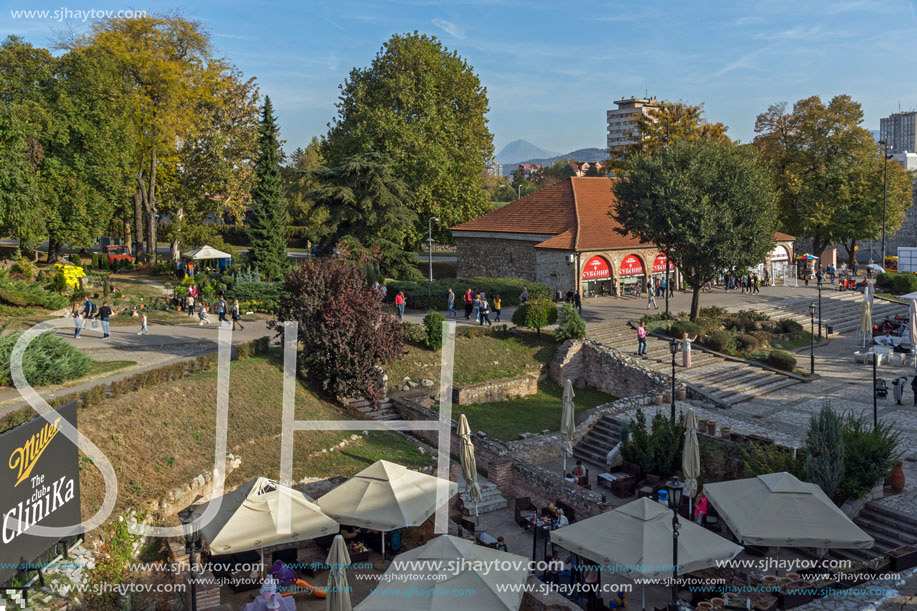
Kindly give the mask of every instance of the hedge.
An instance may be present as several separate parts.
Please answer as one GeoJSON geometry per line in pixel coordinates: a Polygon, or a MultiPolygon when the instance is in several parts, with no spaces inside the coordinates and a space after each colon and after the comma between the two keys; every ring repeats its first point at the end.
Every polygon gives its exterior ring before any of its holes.
{"type": "Polygon", "coordinates": [[[278,282],[238,282],[226,289],[225,296],[227,300],[238,300],[245,310],[251,310],[260,312],[273,313],[281,293],[282,285],[278,282]]]}
{"type": "Polygon", "coordinates": [[[434,280],[432,284],[433,304],[428,297],[429,283],[425,281],[421,282],[391,281],[386,282],[387,291],[386,302],[393,302],[396,294],[400,291],[404,292],[408,307],[412,309],[420,309],[433,308],[439,310],[447,308],[448,289],[452,288],[456,296],[455,306],[458,310],[464,307],[463,296],[466,289],[474,289],[485,292],[491,304],[494,296],[500,294],[503,308],[520,305],[519,298],[523,288],[527,288],[529,301],[540,299],[551,299],[553,292],[548,286],[535,282],[513,278],[494,279],[476,277],[478,278],[454,278],[434,280]]]}
{"type": "Polygon", "coordinates": [[[715,351],[723,353],[732,353],[735,349],[735,337],[733,333],[723,330],[718,330],[710,334],[705,341],[705,345],[715,351]]]}
{"type": "Polygon", "coordinates": [[[793,372],[796,366],[797,362],[794,356],[788,352],[779,350],[772,350],[768,357],[768,364],[778,369],[790,372],[793,372]]]}
{"type": "Polygon", "coordinates": [[[917,291],[917,275],[909,273],[905,273],[901,274],[898,274],[894,277],[892,285],[894,292],[901,294],[905,294],[917,291]]]}

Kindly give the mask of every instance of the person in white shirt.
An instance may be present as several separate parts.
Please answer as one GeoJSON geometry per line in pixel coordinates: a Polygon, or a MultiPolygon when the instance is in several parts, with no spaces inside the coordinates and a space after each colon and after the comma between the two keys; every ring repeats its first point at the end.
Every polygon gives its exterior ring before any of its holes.
{"type": "Polygon", "coordinates": [[[558,508],[556,511],[556,528],[560,528],[569,525],[569,519],[565,516],[562,508],[558,508]]]}

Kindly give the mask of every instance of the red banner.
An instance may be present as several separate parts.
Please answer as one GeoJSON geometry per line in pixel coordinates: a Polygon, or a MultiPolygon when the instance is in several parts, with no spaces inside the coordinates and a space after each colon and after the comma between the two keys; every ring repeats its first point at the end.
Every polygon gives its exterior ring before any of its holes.
{"type": "Polygon", "coordinates": [[[603,257],[597,256],[592,256],[586,263],[582,272],[582,280],[591,280],[609,278],[611,277],[610,267],[607,261],[603,257]]]}
{"type": "Polygon", "coordinates": [[[620,275],[623,276],[643,274],[644,272],[642,264],[639,258],[634,255],[629,255],[624,258],[620,266],[620,275]]]}
{"type": "MultiPolygon", "coordinates": [[[[660,253],[655,257],[653,265],[653,272],[664,272],[666,269],[667,257],[664,253],[660,253]]],[[[674,271],[674,266],[668,261],[669,269],[670,271],[674,271]]]]}

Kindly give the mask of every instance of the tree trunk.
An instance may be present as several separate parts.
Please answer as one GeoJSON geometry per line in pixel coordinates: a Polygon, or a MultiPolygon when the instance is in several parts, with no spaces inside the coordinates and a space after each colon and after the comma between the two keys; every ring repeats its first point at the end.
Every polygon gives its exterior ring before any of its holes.
{"type": "Polygon", "coordinates": [[[122,230],[124,237],[124,243],[126,250],[136,257],[134,254],[133,245],[132,234],[130,224],[128,221],[124,220],[122,223],[123,225],[122,230]]]}
{"type": "Polygon", "coordinates": [[[139,173],[137,178],[139,183],[137,191],[134,194],[134,240],[136,250],[132,251],[133,256],[139,260],[144,258],[144,250],[143,243],[144,239],[143,202],[144,197],[143,190],[143,180],[142,173],[139,173]]]}
{"type": "Polygon", "coordinates": [[[156,186],[156,169],[157,155],[154,147],[151,152],[149,184],[144,202],[147,220],[147,241],[146,248],[151,262],[155,262],[157,258],[156,238],[157,230],[156,186]]]}
{"type": "Polygon", "coordinates": [[[843,244],[844,248],[847,253],[848,257],[848,264],[851,268],[854,264],[856,249],[857,241],[853,239],[849,244],[845,243],[843,244]]]}
{"type": "Polygon", "coordinates": [[[692,297],[690,317],[690,321],[696,321],[699,314],[699,308],[701,288],[700,286],[692,286],[692,297]]]}
{"type": "Polygon", "coordinates": [[[183,208],[180,207],[176,210],[172,225],[172,238],[170,246],[170,254],[172,262],[177,264],[180,260],[180,244],[177,233],[175,229],[180,226],[184,216],[183,208]]]}
{"type": "Polygon", "coordinates": [[[56,261],[60,255],[62,246],[61,242],[53,238],[49,238],[48,245],[48,262],[52,263],[56,261]]]}

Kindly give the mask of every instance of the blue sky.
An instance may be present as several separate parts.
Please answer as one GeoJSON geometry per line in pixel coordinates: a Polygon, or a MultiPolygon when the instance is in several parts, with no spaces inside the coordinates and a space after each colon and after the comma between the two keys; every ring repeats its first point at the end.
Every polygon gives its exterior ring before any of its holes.
{"type": "MultiPolygon", "coordinates": [[[[915,0],[821,0],[594,2],[505,2],[497,0],[307,1],[223,0],[219,2],[187,0],[179,7],[166,2],[146,3],[1,0],[0,33],[21,35],[34,44],[47,46],[65,25],[52,19],[13,19],[9,10],[32,9],[179,11],[206,24],[217,49],[249,76],[255,76],[276,105],[287,151],[326,131],[340,86],[353,66],[367,66],[391,33],[418,30],[435,35],[469,61],[487,88],[490,104],[489,121],[496,149],[520,137],[553,151],[605,145],[605,112],[617,98],[648,93],[659,98],[705,104],[708,118],[726,123],[733,138],[751,140],[755,117],[771,103],[847,93],[863,104],[867,129],[878,129],[879,119],[899,109],[917,109],[917,54],[913,53],[917,24],[915,0]]],[[[70,22],[78,31],[86,25],[70,22]]]]}

